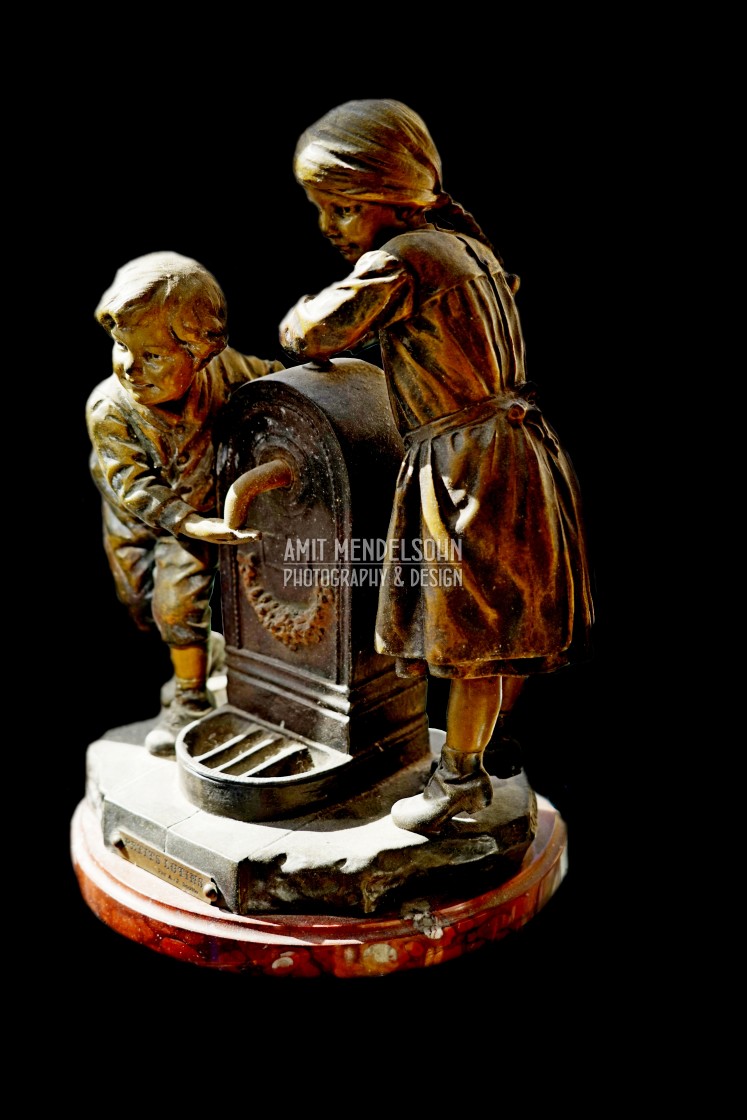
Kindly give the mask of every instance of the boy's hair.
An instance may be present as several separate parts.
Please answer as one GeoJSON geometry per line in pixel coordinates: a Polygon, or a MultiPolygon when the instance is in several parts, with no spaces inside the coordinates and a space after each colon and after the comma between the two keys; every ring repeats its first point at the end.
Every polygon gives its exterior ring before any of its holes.
{"type": "Polygon", "coordinates": [[[227,346],[227,312],[225,296],[214,276],[199,262],[170,251],[159,251],[135,258],[118,269],[113,282],[101,298],[95,312],[96,319],[108,332],[114,327],[130,326],[140,321],[147,321],[150,312],[161,318],[165,313],[172,336],[204,365],[227,346]]]}

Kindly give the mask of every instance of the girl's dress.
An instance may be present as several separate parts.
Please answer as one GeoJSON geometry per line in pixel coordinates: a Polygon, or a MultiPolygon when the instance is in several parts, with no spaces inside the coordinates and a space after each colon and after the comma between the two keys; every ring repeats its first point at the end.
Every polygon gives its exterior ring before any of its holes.
{"type": "Polygon", "coordinates": [[[524,343],[514,298],[518,283],[479,240],[427,226],[395,237],[380,249],[362,255],[349,277],[298,303],[280,324],[281,345],[300,361],[328,358],[356,348],[377,331],[393,414],[406,448],[397,482],[380,594],[375,640],[376,650],[442,677],[522,675],[553,670],[587,655],[593,609],[577,479],[571,463],[534,401],[525,374],[524,343]]]}

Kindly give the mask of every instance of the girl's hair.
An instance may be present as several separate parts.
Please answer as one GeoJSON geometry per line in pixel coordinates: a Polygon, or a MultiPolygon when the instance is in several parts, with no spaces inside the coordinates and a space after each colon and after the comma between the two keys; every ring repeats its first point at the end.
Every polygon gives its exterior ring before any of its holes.
{"type": "Polygon", "coordinates": [[[493,254],[502,266],[504,263],[498,251],[492,244],[472,214],[463,208],[460,203],[444,192],[438,204],[428,210],[429,218],[438,228],[463,233],[476,239],[484,244],[493,254]]]}
{"type": "Polygon", "coordinates": [[[133,259],[118,270],[113,282],[101,298],[95,312],[96,319],[109,331],[115,326],[128,326],[140,321],[147,321],[151,314],[167,317],[172,336],[204,364],[224,349],[227,343],[227,312],[225,296],[213,275],[199,262],[170,251],[159,251],[133,259]]]}
{"type": "Polygon", "coordinates": [[[333,109],[304,131],[297,144],[294,159],[294,175],[301,185],[318,187],[331,193],[394,206],[416,207],[428,212],[429,218],[440,228],[464,233],[479,240],[495,253],[494,248],[474,217],[442,189],[440,155],[422,118],[402,102],[390,99],[351,100],[333,109]]]}

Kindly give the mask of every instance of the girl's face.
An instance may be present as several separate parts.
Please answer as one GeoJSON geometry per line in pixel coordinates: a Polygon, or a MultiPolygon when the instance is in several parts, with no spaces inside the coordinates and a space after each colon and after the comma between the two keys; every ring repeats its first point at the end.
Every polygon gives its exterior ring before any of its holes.
{"type": "Polygon", "coordinates": [[[124,327],[115,326],[109,331],[114,342],[113,355],[113,369],[120,382],[131,397],[140,405],[155,406],[178,400],[185,394],[193,382],[199,363],[171,334],[167,326],[157,319],[124,327]]]}
{"type": "Polygon", "coordinates": [[[385,243],[391,236],[409,227],[409,223],[403,216],[402,209],[384,204],[362,201],[340,195],[329,194],[311,186],[305,186],[306,195],[319,212],[319,226],[322,233],[340,252],[345,259],[352,263],[356,262],[363,254],[385,243]]]}

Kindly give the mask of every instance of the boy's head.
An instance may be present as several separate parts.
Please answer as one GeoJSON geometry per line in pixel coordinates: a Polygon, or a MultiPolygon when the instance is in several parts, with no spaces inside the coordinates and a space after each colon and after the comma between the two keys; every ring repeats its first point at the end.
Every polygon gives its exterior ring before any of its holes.
{"type": "Polygon", "coordinates": [[[157,405],[180,399],[188,389],[198,371],[225,348],[227,341],[227,318],[225,297],[215,278],[199,262],[172,252],[156,252],[132,260],[119,269],[112,284],[101,298],[94,315],[114,340],[113,369],[128,393],[140,404],[157,405]]]}

